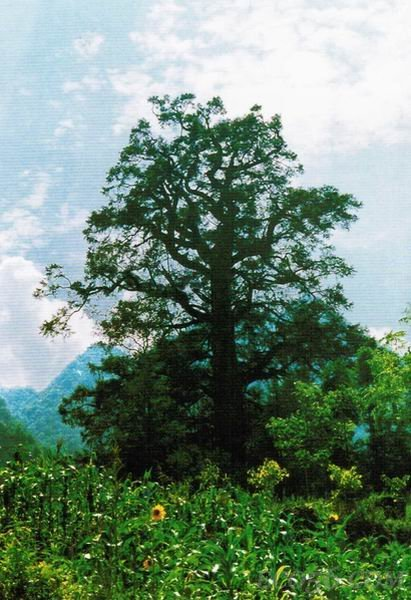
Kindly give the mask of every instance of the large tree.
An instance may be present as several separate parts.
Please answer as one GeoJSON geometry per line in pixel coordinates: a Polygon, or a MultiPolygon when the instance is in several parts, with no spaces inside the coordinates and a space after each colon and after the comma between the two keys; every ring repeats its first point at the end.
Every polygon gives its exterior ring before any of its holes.
{"type": "Polygon", "coordinates": [[[233,465],[243,460],[246,422],[245,389],[252,381],[269,376],[277,346],[272,343],[279,324],[288,318],[290,307],[298,303],[320,302],[335,309],[347,305],[337,278],[352,272],[346,263],[335,255],[328,238],[337,226],[348,227],[359,204],[351,195],[341,194],[332,186],[304,189],[293,184],[302,169],[282,137],[280,116],[265,120],[258,105],[242,118],[228,119],[221,99],[215,98],[203,105],[196,103],[194,95],[184,94],[174,99],[154,97],[150,99],[159,127],[152,127],[147,120],[139,120],[115,167],[111,169],[103,192],[109,201],[90,215],[85,233],[88,249],[84,280],[71,282],[58,265],[50,265],[40,294],[58,294],[63,288],[68,292],[68,304],[43,326],[43,333],[67,331],[70,314],[105,296],[116,300],[100,325],[112,342],[154,340],[162,336],[172,336],[187,328],[205,330],[210,357],[211,393],[214,408],[213,432],[216,445],[229,456],[233,465]]]}

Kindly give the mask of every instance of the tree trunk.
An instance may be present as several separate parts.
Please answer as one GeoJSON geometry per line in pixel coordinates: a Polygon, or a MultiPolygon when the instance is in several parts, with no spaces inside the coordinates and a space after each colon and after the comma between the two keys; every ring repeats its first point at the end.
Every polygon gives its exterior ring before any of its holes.
{"type": "Polygon", "coordinates": [[[232,303],[232,271],[229,256],[221,257],[212,270],[211,282],[212,300],[211,320],[212,382],[212,390],[214,406],[214,439],[217,446],[227,457],[229,470],[233,472],[243,466],[245,461],[245,427],[244,394],[240,380],[236,350],[235,327],[232,303]]]}

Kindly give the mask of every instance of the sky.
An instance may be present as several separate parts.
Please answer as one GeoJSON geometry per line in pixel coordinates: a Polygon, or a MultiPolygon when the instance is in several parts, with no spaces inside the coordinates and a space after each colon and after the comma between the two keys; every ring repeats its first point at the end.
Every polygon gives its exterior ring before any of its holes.
{"type": "Polygon", "coordinates": [[[333,239],[336,249],[357,271],[344,285],[348,297],[354,304],[347,318],[368,327],[375,336],[400,327],[398,323],[411,299],[411,76],[411,5],[400,0],[118,0],[0,0],[0,91],[0,387],[21,386],[44,387],[77,355],[96,340],[92,320],[81,314],[73,325],[76,333],[69,338],[44,339],[39,333],[40,323],[56,311],[58,300],[34,300],[32,294],[47,264],[60,263],[69,273],[81,274],[85,251],[82,233],[87,215],[105,201],[99,192],[138,118],[152,116],[146,99],[154,94],[194,92],[201,102],[220,94],[231,117],[243,114],[253,105],[261,104],[265,115],[281,114],[285,138],[305,168],[300,185],[335,185],[340,191],[354,194],[364,204],[351,231],[337,231],[333,239]]]}

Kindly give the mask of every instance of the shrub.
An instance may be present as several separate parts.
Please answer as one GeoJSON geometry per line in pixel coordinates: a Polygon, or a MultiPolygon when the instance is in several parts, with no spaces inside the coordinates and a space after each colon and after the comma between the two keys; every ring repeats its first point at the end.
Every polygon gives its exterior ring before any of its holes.
{"type": "Polygon", "coordinates": [[[405,518],[405,507],[400,501],[386,494],[373,494],[361,500],[353,513],[349,518],[346,527],[349,537],[353,540],[369,536],[377,537],[382,536],[384,540],[396,540],[403,544],[411,544],[411,522],[405,518]]]}
{"type": "Polygon", "coordinates": [[[336,465],[331,464],[328,470],[330,479],[336,488],[333,494],[333,498],[346,499],[350,499],[356,496],[363,486],[362,481],[362,477],[355,466],[348,469],[341,468],[336,465]]]}
{"type": "Polygon", "coordinates": [[[411,522],[407,520],[403,519],[390,519],[386,521],[386,527],[392,539],[402,544],[411,545],[411,522]]]}
{"type": "Polygon", "coordinates": [[[293,524],[298,528],[303,528],[314,529],[321,519],[320,512],[317,506],[318,502],[312,502],[301,499],[285,502],[280,514],[284,518],[292,517],[293,524]]]}
{"type": "Polygon", "coordinates": [[[367,498],[367,501],[361,503],[347,521],[345,529],[348,536],[351,541],[355,541],[362,538],[373,537],[381,538],[386,542],[389,536],[385,523],[385,516],[382,507],[377,507],[374,503],[370,503],[367,498]]]}
{"type": "Polygon", "coordinates": [[[80,597],[76,592],[82,593],[70,580],[67,574],[62,568],[40,559],[39,555],[33,548],[29,533],[23,527],[14,531],[4,534],[0,539],[1,550],[0,573],[0,596],[2,600],[69,600],[80,597]]]}
{"type": "Polygon", "coordinates": [[[262,465],[248,471],[248,483],[259,491],[263,491],[275,493],[275,488],[285,479],[290,476],[286,469],[281,468],[277,461],[270,459],[265,459],[262,465]]]}
{"type": "Polygon", "coordinates": [[[406,511],[406,502],[405,498],[399,498],[395,496],[387,494],[380,494],[379,499],[380,497],[379,504],[383,509],[386,517],[391,518],[396,518],[400,519],[405,517],[406,511]]]}
{"type": "Polygon", "coordinates": [[[386,491],[392,496],[396,498],[405,498],[408,487],[411,481],[411,475],[406,475],[402,477],[389,477],[385,475],[382,475],[382,482],[386,491]]]}

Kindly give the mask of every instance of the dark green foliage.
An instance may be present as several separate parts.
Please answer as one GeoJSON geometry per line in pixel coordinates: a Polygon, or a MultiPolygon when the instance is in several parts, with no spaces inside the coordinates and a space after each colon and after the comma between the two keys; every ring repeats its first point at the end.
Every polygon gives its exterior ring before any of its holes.
{"type": "Polygon", "coordinates": [[[301,499],[284,500],[280,514],[281,517],[286,520],[291,517],[298,528],[314,531],[320,522],[324,520],[324,514],[320,514],[324,511],[324,507],[318,502],[310,502],[309,500],[301,499]],[[322,507],[322,511],[318,509],[322,507]]]}
{"type": "Polygon", "coordinates": [[[405,496],[400,498],[394,496],[389,494],[380,494],[378,502],[378,505],[382,507],[384,511],[384,515],[388,518],[393,518],[398,519],[405,518],[406,514],[406,508],[407,504],[405,496]]]}
{"type": "Polygon", "coordinates": [[[102,461],[106,462],[118,455],[126,472],[140,474],[151,468],[159,468],[174,476],[181,476],[193,470],[198,470],[203,457],[213,451],[208,428],[210,421],[210,405],[203,385],[204,377],[202,364],[196,358],[190,334],[186,334],[173,341],[162,341],[156,348],[136,356],[119,355],[106,358],[101,367],[93,368],[98,380],[94,388],[78,387],[74,393],[63,401],[60,410],[66,423],[84,427],[84,439],[102,461]]]}
{"type": "MultiPolygon", "coordinates": [[[[230,120],[226,116],[221,99],[215,98],[204,105],[197,104],[190,93],[174,98],[151,98],[153,110],[165,132],[164,136],[155,134],[147,121],[141,120],[133,130],[116,166],[111,169],[104,192],[108,200],[105,206],[90,215],[85,235],[89,248],[83,281],[70,282],[58,265],[51,265],[37,295],[58,295],[62,289],[69,290],[68,304],[42,327],[45,334],[67,331],[71,313],[104,297],[110,297],[117,303],[101,322],[102,329],[113,343],[148,343],[189,330],[205,332],[209,365],[208,387],[212,403],[212,435],[214,444],[227,456],[232,469],[244,464],[248,414],[245,389],[253,382],[273,377],[295,353],[297,337],[288,343],[280,338],[283,326],[287,327],[297,304],[312,302],[337,312],[348,305],[336,278],[350,274],[352,269],[336,256],[328,238],[336,227],[349,227],[360,204],[353,197],[328,186],[317,189],[302,189],[291,185],[301,168],[282,137],[280,117],[264,120],[260,107],[255,106],[243,117],[230,120]]],[[[298,333],[301,356],[308,361],[311,345],[310,330],[302,328],[298,333]]],[[[325,325],[316,317],[317,328],[312,331],[313,336],[325,325]]]]}
{"type": "Polygon", "coordinates": [[[4,465],[7,461],[11,460],[15,457],[24,458],[31,454],[35,455],[39,453],[39,448],[34,438],[21,423],[14,419],[8,410],[4,399],[0,397],[0,465],[4,465]]]}
{"type": "Polygon", "coordinates": [[[64,591],[66,577],[59,568],[52,568],[43,561],[39,561],[34,541],[28,533],[22,528],[14,535],[4,536],[0,543],[1,558],[0,563],[0,597],[4,600],[65,600],[67,596],[64,591]]]}
{"type": "Polygon", "coordinates": [[[397,344],[401,338],[394,335],[386,344],[378,346],[370,341],[355,354],[339,352],[339,357],[305,371],[298,366],[283,377],[273,381],[269,389],[271,397],[264,408],[260,424],[265,424],[271,438],[275,457],[288,469],[291,475],[287,488],[298,492],[305,488],[306,492],[319,493],[328,487],[326,472],[330,463],[347,468],[356,464],[364,478],[365,483],[375,489],[381,489],[386,478],[393,478],[393,485],[398,478],[410,475],[411,453],[410,373],[411,355],[409,351],[398,353],[389,346],[392,341],[397,344]]]}
{"type": "Polygon", "coordinates": [[[362,374],[366,373],[366,384],[361,391],[361,401],[359,407],[359,417],[366,427],[367,435],[364,444],[363,460],[365,469],[369,474],[370,483],[374,486],[381,488],[384,476],[393,477],[400,477],[410,475],[411,453],[411,404],[410,400],[411,380],[411,355],[409,351],[398,353],[392,349],[391,344],[398,345],[402,340],[401,336],[395,335],[389,338],[386,345],[362,355],[360,365],[362,374]]]}
{"type": "Polygon", "coordinates": [[[386,494],[380,494],[374,493],[369,496],[359,501],[353,513],[349,518],[347,522],[346,529],[350,539],[355,540],[366,537],[373,536],[384,542],[391,540],[397,540],[402,543],[411,545],[411,520],[406,517],[406,499],[400,500],[386,494]]]}
{"type": "Polygon", "coordinates": [[[272,436],[273,444],[281,463],[293,474],[294,489],[305,489],[305,493],[319,493],[328,487],[327,467],[332,463],[337,462],[341,464],[353,462],[354,452],[352,440],[355,429],[355,398],[352,390],[339,390],[324,393],[319,385],[297,382],[294,387],[293,396],[294,411],[286,417],[272,417],[267,424],[268,433],[272,436]]]}
{"type": "MultiPolygon", "coordinates": [[[[318,299],[299,298],[289,302],[283,317],[263,331],[254,332],[255,339],[250,347],[246,344],[241,344],[239,352],[243,353],[245,362],[247,362],[250,373],[250,381],[254,381],[257,376],[259,381],[266,380],[279,391],[286,380],[321,382],[325,389],[334,389],[342,383],[349,383],[345,380],[353,375],[349,368],[356,360],[356,353],[367,344],[375,345],[360,326],[351,324],[333,307],[318,299]],[[262,343],[270,347],[270,361],[263,370],[262,365],[253,363],[252,350],[254,345],[259,343],[259,335],[264,335],[262,343]]],[[[288,398],[284,401],[289,404],[292,399],[288,398]]],[[[253,326],[251,321],[249,328],[253,326]]]]}
{"type": "MultiPolygon", "coordinates": [[[[97,387],[82,385],[72,395],[65,398],[61,411],[65,421],[71,425],[83,427],[86,443],[94,449],[101,460],[107,461],[116,449],[127,471],[138,473],[148,468],[161,468],[175,477],[184,476],[196,465],[201,465],[201,456],[217,456],[210,434],[212,427],[212,409],[209,373],[209,354],[206,332],[199,328],[180,333],[177,337],[159,340],[155,347],[136,356],[119,355],[106,360],[101,368],[94,368],[90,381],[98,381],[97,387]]],[[[282,409],[288,414],[295,410],[294,391],[295,381],[305,378],[313,380],[324,379],[324,387],[336,386],[343,376],[347,378],[357,349],[367,339],[359,327],[348,324],[342,317],[319,302],[295,302],[290,308],[288,316],[271,335],[273,351],[272,367],[276,373],[276,379],[268,381],[269,371],[262,373],[258,386],[249,385],[247,392],[247,453],[250,464],[258,464],[272,452],[272,438],[266,433],[266,423],[271,416],[282,409]],[[287,385],[291,386],[287,395],[287,385]]],[[[338,421],[355,418],[347,402],[340,402],[338,407],[330,416],[338,421]]],[[[247,347],[240,347],[243,358],[247,351],[247,347]]]]}

